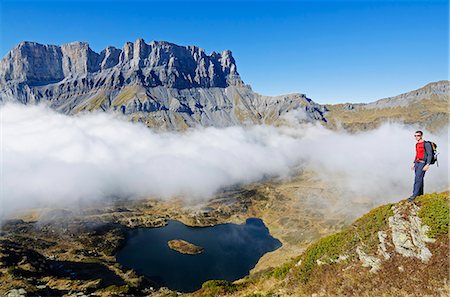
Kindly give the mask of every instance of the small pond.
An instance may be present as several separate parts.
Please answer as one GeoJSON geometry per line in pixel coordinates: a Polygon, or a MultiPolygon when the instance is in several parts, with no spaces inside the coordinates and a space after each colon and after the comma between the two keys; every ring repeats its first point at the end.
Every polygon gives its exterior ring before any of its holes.
{"type": "Polygon", "coordinates": [[[127,243],[117,254],[117,261],[124,266],[131,268],[147,276],[160,285],[183,292],[191,292],[200,288],[203,282],[213,279],[218,279],[232,281],[244,277],[256,264],[261,256],[280,247],[282,243],[270,235],[268,230],[261,219],[252,218],[247,220],[245,224],[222,224],[210,227],[189,227],[177,221],[170,220],[167,226],[156,228],[140,228],[129,231],[127,243]],[[173,239],[181,239],[204,248],[204,252],[194,255],[183,254],[169,248],[167,242],[173,239]]]}

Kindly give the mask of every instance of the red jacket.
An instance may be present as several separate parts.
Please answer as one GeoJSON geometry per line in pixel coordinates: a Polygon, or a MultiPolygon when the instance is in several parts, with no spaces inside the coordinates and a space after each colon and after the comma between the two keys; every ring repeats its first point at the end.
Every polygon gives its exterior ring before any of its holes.
{"type": "Polygon", "coordinates": [[[432,160],[433,154],[432,148],[430,142],[424,141],[416,143],[416,155],[414,161],[414,162],[423,161],[427,164],[430,164],[432,160]]]}
{"type": "Polygon", "coordinates": [[[424,141],[416,143],[416,151],[415,162],[424,160],[425,156],[425,150],[424,141]]]}

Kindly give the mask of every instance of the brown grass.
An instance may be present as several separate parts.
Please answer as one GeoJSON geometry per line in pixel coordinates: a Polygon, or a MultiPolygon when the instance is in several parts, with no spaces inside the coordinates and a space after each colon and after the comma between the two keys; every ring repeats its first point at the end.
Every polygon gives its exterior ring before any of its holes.
{"type": "Polygon", "coordinates": [[[320,267],[307,285],[297,288],[298,295],[310,295],[317,292],[321,296],[435,296],[439,296],[448,289],[449,269],[448,253],[449,241],[448,236],[443,235],[434,243],[428,245],[434,254],[428,263],[424,263],[414,258],[406,258],[398,254],[394,254],[390,260],[384,261],[380,270],[376,273],[369,272],[369,269],[363,267],[359,264],[350,264],[324,265],[320,267]]]}
{"type": "Polygon", "coordinates": [[[376,128],[383,123],[391,121],[394,122],[400,122],[408,124],[418,124],[433,132],[437,131],[449,123],[449,101],[445,96],[431,95],[429,99],[413,103],[407,106],[388,108],[371,109],[361,106],[357,106],[352,110],[347,110],[343,109],[344,104],[329,105],[326,107],[330,110],[326,116],[329,121],[328,125],[334,129],[340,125],[345,129],[354,132],[376,128]]]}

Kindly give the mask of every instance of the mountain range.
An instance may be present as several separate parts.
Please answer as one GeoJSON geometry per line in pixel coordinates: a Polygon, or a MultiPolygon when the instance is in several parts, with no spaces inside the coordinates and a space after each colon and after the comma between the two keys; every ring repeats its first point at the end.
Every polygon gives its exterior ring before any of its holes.
{"type": "Polygon", "coordinates": [[[152,127],[161,127],[171,129],[181,129],[198,125],[220,127],[248,123],[274,122],[289,110],[303,108],[310,119],[324,121],[324,107],[311,101],[302,94],[293,94],[284,96],[270,97],[257,94],[244,84],[239,75],[231,51],[207,54],[201,48],[194,46],[180,46],[162,41],[153,41],[147,44],[141,38],[132,43],[126,43],[122,49],[108,47],[99,54],[92,51],[87,43],[76,42],[59,46],[23,42],[9,52],[0,63],[0,101],[19,101],[26,104],[41,102],[46,102],[53,108],[66,114],[73,114],[83,111],[101,110],[108,111],[117,111],[130,116],[133,120],[143,122],[152,127]]]}
{"type": "Polygon", "coordinates": [[[73,114],[97,110],[123,113],[133,121],[141,122],[150,127],[172,130],[181,130],[199,125],[221,127],[236,125],[267,124],[277,124],[284,121],[285,115],[293,111],[302,111],[298,120],[313,122],[317,121],[332,128],[340,126],[350,130],[360,130],[369,129],[387,119],[409,123],[420,123],[430,130],[437,130],[448,124],[448,105],[449,81],[440,81],[408,93],[367,104],[349,104],[327,105],[318,104],[304,94],[297,93],[277,96],[264,96],[253,91],[241,78],[231,51],[206,53],[203,49],[196,46],[182,46],[164,41],[152,41],[148,43],[138,38],[134,43],[128,42],[120,49],[109,46],[99,53],[94,52],[87,43],[77,42],[61,45],[45,45],[33,42],[22,42],[10,51],[0,62],[0,101],[10,101],[31,104],[44,102],[54,109],[65,114],[73,114]],[[416,111],[421,113],[416,120],[416,111]]]}

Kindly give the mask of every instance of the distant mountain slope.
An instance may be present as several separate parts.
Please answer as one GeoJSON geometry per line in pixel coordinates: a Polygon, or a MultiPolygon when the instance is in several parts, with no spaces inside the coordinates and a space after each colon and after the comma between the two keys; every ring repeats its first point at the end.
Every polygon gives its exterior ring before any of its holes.
{"type": "Polygon", "coordinates": [[[383,99],[367,104],[348,104],[325,105],[328,111],[324,114],[328,121],[328,126],[335,128],[339,126],[351,131],[359,131],[372,129],[387,121],[396,122],[401,122],[407,124],[415,124],[430,131],[436,131],[448,125],[450,112],[449,110],[450,82],[443,79],[443,81],[430,83],[419,89],[396,96],[383,99]]]}
{"type": "Polygon", "coordinates": [[[406,201],[381,206],[371,211],[340,232],[323,238],[310,245],[306,251],[291,261],[260,274],[232,283],[224,281],[211,281],[204,283],[202,289],[192,295],[197,296],[448,296],[450,289],[448,285],[449,257],[449,192],[422,195],[413,203],[406,201]]]}
{"type": "Polygon", "coordinates": [[[291,94],[283,96],[270,97],[257,94],[248,86],[243,83],[238,73],[234,58],[229,50],[208,55],[201,48],[194,46],[179,46],[165,41],[153,41],[148,44],[139,38],[135,43],[127,42],[121,50],[110,46],[98,54],[91,50],[87,43],[76,42],[60,46],[39,44],[32,42],[23,42],[9,52],[0,62],[0,101],[17,101],[27,104],[41,102],[47,102],[52,108],[67,114],[96,110],[115,111],[128,115],[133,121],[141,121],[149,126],[170,129],[181,129],[198,125],[219,127],[244,124],[274,123],[283,115],[292,110],[306,111],[303,120],[316,121],[325,121],[323,115],[324,107],[315,103],[302,94],[291,94]]]}

